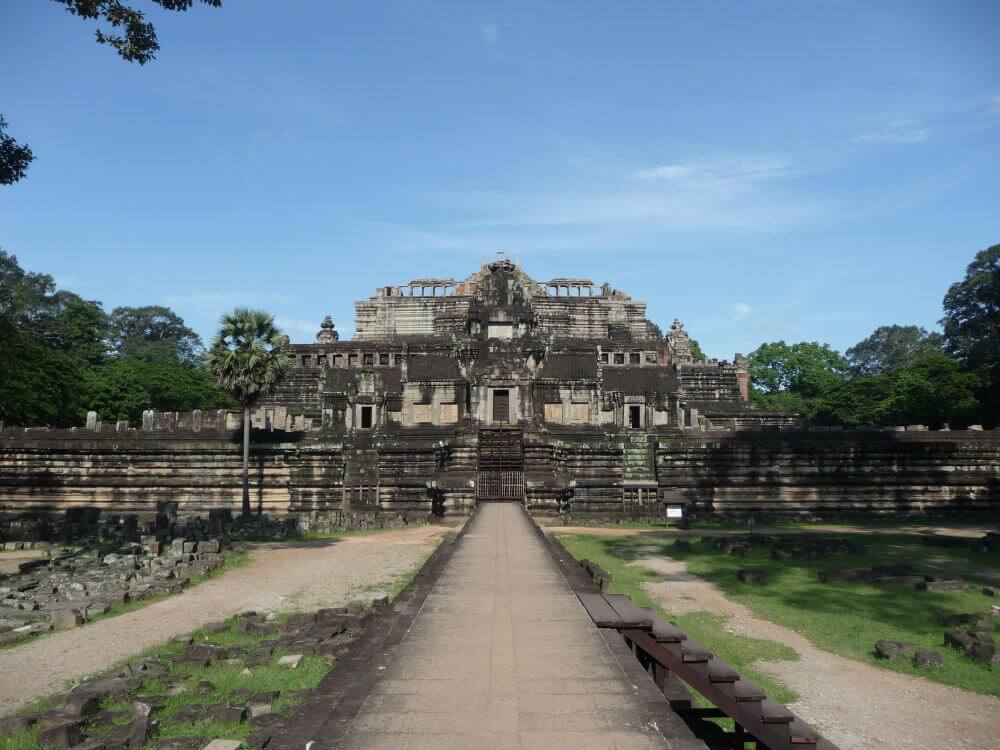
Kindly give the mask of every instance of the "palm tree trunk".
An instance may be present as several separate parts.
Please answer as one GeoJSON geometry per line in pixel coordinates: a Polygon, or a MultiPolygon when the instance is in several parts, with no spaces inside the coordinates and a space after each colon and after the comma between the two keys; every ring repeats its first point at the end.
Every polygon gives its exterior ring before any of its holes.
{"type": "Polygon", "coordinates": [[[250,409],[245,407],[243,413],[243,452],[242,475],[242,514],[245,518],[251,515],[251,510],[249,488],[249,453],[250,431],[250,409]]]}

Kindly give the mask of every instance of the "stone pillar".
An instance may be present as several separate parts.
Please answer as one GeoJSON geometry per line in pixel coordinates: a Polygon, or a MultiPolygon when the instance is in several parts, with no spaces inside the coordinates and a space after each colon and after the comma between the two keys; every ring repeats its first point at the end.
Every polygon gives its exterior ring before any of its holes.
{"type": "Polygon", "coordinates": [[[142,430],[148,432],[154,429],[155,410],[144,410],[142,414],[142,430]]]}
{"type": "Polygon", "coordinates": [[[86,417],[86,429],[91,430],[96,430],[98,425],[97,418],[97,411],[88,411],[86,417]]]}

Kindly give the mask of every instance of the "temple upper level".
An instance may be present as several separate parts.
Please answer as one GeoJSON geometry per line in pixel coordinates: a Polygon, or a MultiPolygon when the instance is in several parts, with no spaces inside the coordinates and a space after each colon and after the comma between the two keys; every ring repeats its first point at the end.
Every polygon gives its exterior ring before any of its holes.
{"type": "Polygon", "coordinates": [[[624,338],[643,340],[660,338],[659,330],[646,319],[646,302],[635,300],[605,283],[599,287],[587,278],[557,278],[542,282],[532,279],[514,262],[499,253],[493,262],[482,261],[481,269],[460,282],[450,278],[414,279],[404,284],[381,287],[367,300],[356,302],[356,341],[373,341],[397,338],[434,337],[450,340],[468,337],[475,338],[611,339],[624,338]]]}

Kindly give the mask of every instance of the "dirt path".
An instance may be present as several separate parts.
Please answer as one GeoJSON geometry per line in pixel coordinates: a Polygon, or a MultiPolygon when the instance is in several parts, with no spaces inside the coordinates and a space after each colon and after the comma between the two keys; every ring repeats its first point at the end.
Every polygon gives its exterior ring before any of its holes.
{"type": "Polygon", "coordinates": [[[663,556],[642,556],[636,563],[657,572],[664,581],[643,586],[669,612],[707,611],[729,616],[725,628],[736,635],[777,641],[788,645],[800,654],[801,661],[759,662],[756,666],[799,694],[800,698],[791,707],[843,750],[866,750],[889,747],[908,750],[981,749],[996,747],[1000,731],[1000,699],[974,693],[868,665],[822,651],[796,632],[755,617],[747,607],[729,600],[716,586],[688,573],[683,563],[663,556]]]}
{"type": "Polygon", "coordinates": [[[19,564],[28,560],[44,556],[45,552],[41,550],[18,550],[16,551],[6,551],[0,552],[0,574],[9,574],[18,572],[19,564]]]}
{"type": "Polygon", "coordinates": [[[0,653],[0,716],[11,712],[18,707],[61,689],[65,681],[100,671],[129,656],[210,621],[220,620],[247,610],[272,611],[337,606],[353,598],[378,596],[395,578],[413,568],[432,549],[437,537],[450,529],[434,526],[420,526],[403,529],[315,542],[252,545],[251,559],[246,565],[179,594],[136,611],[38,639],[0,653]]]}

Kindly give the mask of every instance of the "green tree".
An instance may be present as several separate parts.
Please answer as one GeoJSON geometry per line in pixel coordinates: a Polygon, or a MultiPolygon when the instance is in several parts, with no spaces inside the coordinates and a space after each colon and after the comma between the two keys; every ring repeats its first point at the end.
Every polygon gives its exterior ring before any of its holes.
{"type": "Polygon", "coordinates": [[[892,325],[879,327],[868,337],[845,352],[847,362],[852,372],[861,376],[883,374],[908,365],[927,352],[942,350],[944,340],[941,334],[928,332],[924,328],[912,325],[906,326],[892,325]]]}
{"type": "Polygon", "coordinates": [[[127,420],[134,424],[140,422],[143,410],[175,411],[208,410],[235,406],[230,397],[215,387],[210,373],[205,369],[191,369],[168,364],[123,359],[111,361],[90,371],[87,377],[85,398],[88,408],[96,411],[103,421],[127,420]]]}
{"type": "MultiPolygon", "coordinates": [[[[53,0],[65,6],[68,13],[85,19],[102,21],[115,31],[95,30],[96,42],[112,46],[123,60],[142,65],[154,59],[160,48],[153,24],[145,19],[143,12],[120,0],[53,0]]],[[[0,184],[9,185],[24,178],[34,157],[30,148],[25,144],[19,143],[6,133],[6,122],[0,115],[0,184]]],[[[170,11],[186,11],[195,4],[195,0],[152,0],[157,6],[170,11]]],[[[199,0],[203,4],[216,7],[221,7],[221,0],[199,0]]]]}
{"type": "Polygon", "coordinates": [[[58,349],[90,366],[100,365],[106,358],[109,319],[100,302],[92,300],[84,300],[74,293],[66,291],[58,291],[53,295],[54,311],[52,318],[52,330],[46,340],[58,349]]]}
{"type": "Polygon", "coordinates": [[[249,465],[250,409],[262,399],[272,394],[291,366],[290,358],[280,349],[284,339],[281,331],[276,327],[273,316],[264,311],[236,308],[233,312],[223,316],[220,322],[221,328],[214,340],[208,356],[209,366],[217,386],[232,397],[243,410],[243,484],[242,511],[245,516],[251,513],[249,494],[249,465]]]}
{"type": "Polygon", "coordinates": [[[693,338],[689,339],[691,347],[693,361],[697,362],[706,360],[707,357],[700,346],[699,342],[693,338]]]}
{"type": "Polygon", "coordinates": [[[146,362],[175,365],[195,368],[203,365],[204,347],[198,334],[186,326],[182,318],[169,308],[160,306],[145,306],[141,307],[118,307],[113,310],[109,322],[109,345],[118,357],[146,362]]]}
{"type": "Polygon", "coordinates": [[[793,411],[807,417],[811,417],[820,398],[842,382],[848,371],[847,363],[841,355],[827,345],[814,342],[802,342],[788,345],[783,340],[762,345],[748,356],[752,401],[762,408],[793,411]]]}
{"type": "Polygon", "coordinates": [[[977,379],[975,375],[963,369],[958,361],[941,351],[927,351],[905,366],[884,374],[859,377],[841,383],[825,395],[816,406],[815,421],[825,424],[837,424],[849,427],[877,427],[918,423],[937,428],[947,424],[957,427],[964,427],[981,419],[982,406],[975,394],[977,379]]]}
{"type": "Polygon", "coordinates": [[[988,409],[988,420],[995,425],[1000,421],[1000,243],[979,252],[967,268],[965,278],[951,285],[943,301],[944,317],[941,322],[946,340],[946,349],[958,358],[963,365],[976,373],[980,379],[981,396],[988,409]]]}
{"type": "Polygon", "coordinates": [[[7,124],[4,118],[0,115],[0,185],[9,185],[20,180],[26,175],[28,168],[34,157],[29,145],[19,143],[11,136],[6,133],[7,124]]]}
{"type": "Polygon", "coordinates": [[[6,321],[0,321],[0,419],[6,423],[26,426],[43,425],[62,427],[79,424],[82,402],[82,384],[83,372],[77,359],[42,345],[12,329],[6,321]]]}

